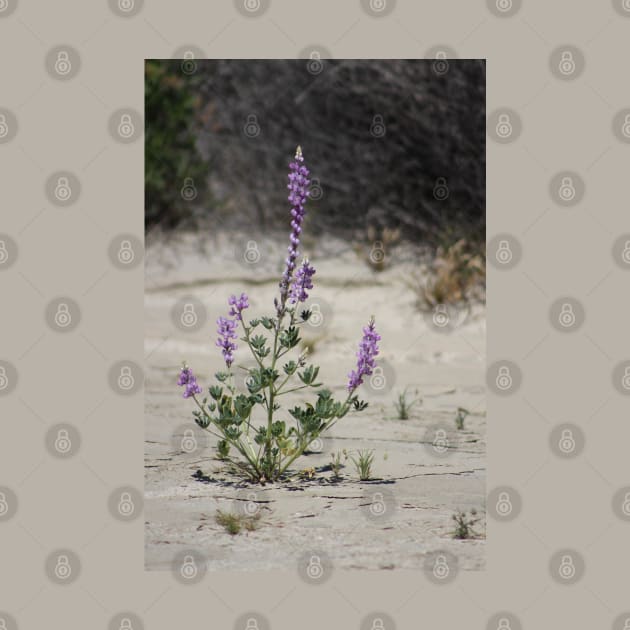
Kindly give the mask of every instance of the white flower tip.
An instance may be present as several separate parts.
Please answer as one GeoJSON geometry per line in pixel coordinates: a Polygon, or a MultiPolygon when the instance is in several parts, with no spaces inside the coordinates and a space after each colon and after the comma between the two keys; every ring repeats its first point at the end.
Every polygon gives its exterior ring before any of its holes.
{"type": "Polygon", "coordinates": [[[302,156],[302,150],[300,145],[298,145],[296,149],[295,157],[296,159],[300,159],[302,156]]]}

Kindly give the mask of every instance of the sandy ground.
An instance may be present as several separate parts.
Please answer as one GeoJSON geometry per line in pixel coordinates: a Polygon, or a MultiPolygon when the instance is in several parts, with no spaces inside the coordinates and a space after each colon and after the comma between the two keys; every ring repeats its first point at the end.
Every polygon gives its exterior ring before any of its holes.
{"type": "MultiPolygon", "coordinates": [[[[415,266],[401,251],[380,273],[364,262],[369,252],[360,252],[329,239],[310,244],[312,261],[317,270],[312,302],[319,304],[322,315],[320,326],[307,329],[303,337],[312,349],[312,361],[320,366],[320,380],[341,397],[363,325],[373,313],[381,336],[382,379],[372,387],[363,387],[362,397],[371,403],[366,411],[345,416],[311,453],[295,461],[295,470],[314,468],[314,478],[264,486],[250,486],[229,475],[213,457],[213,438],[199,432],[192,421],[193,403],[183,399],[175,383],[182,359],[194,368],[203,386],[222,365],[220,353],[214,346],[216,317],[225,313],[227,296],[244,290],[250,295],[251,317],[270,311],[285,246],[269,241],[255,243],[259,256],[254,265],[243,260],[247,239],[214,237],[198,248],[185,239],[178,245],[153,244],[147,249],[145,310],[147,358],[145,456],[145,560],[147,569],[169,569],[174,555],[195,548],[207,557],[209,569],[251,570],[274,568],[295,569],[297,560],[306,550],[326,555],[339,569],[421,568],[426,555],[442,549],[456,556],[460,570],[482,570],[485,562],[485,315],[481,307],[461,316],[461,326],[442,332],[414,306],[415,296],[405,284],[415,266]],[[328,467],[332,452],[374,449],[373,481],[359,482],[352,462],[345,461],[340,480],[334,480],[328,467]],[[257,530],[232,536],[214,521],[217,510],[260,516],[257,530]],[[453,540],[454,511],[473,508],[478,511],[477,539],[453,540]],[[194,298],[200,301],[195,314],[205,322],[189,330],[179,324],[172,305],[194,298]],[[395,398],[406,386],[422,398],[407,420],[398,420],[394,406],[395,398]],[[454,421],[458,406],[471,410],[463,431],[456,431],[454,421]],[[192,435],[196,449],[181,440],[192,435]]],[[[247,365],[246,348],[240,348],[236,359],[247,365]]],[[[286,395],[285,408],[300,399],[286,395]]]]}

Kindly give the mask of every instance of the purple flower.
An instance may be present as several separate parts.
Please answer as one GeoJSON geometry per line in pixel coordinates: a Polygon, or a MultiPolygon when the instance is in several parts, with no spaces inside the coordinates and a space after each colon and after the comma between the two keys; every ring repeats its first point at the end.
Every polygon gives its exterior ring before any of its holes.
{"type": "Polygon", "coordinates": [[[290,243],[285,268],[280,285],[280,302],[277,306],[279,314],[283,311],[289,292],[291,281],[295,268],[303,221],[305,214],[305,209],[304,205],[308,196],[308,188],[310,184],[308,168],[303,164],[304,160],[300,146],[297,146],[294,162],[290,162],[289,185],[288,183],[289,194],[288,199],[292,206],[291,211],[292,220],[291,225],[290,243]]]}
{"type": "Polygon", "coordinates": [[[203,391],[198,384],[195,376],[192,371],[188,366],[184,365],[181,369],[177,384],[180,386],[186,386],[182,397],[188,398],[203,391]]]}
{"type": "Polygon", "coordinates": [[[237,338],[236,331],[237,321],[229,319],[225,317],[219,317],[217,321],[217,332],[220,338],[216,341],[216,345],[221,348],[224,359],[228,368],[230,368],[233,361],[233,353],[237,346],[232,340],[237,338]]]}
{"type": "Polygon", "coordinates": [[[231,307],[229,314],[231,316],[236,316],[242,323],[242,311],[249,307],[248,296],[244,293],[242,293],[239,299],[234,295],[230,296],[228,303],[231,307]]]}
{"type": "Polygon", "coordinates": [[[307,290],[313,289],[312,276],[317,272],[309,263],[308,259],[304,259],[301,264],[296,273],[295,278],[290,291],[290,302],[294,304],[297,302],[304,302],[308,297],[307,290]]]}
{"type": "Polygon", "coordinates": [[[363,328],[363,337],[359,345],[359,349],[356,355],[358,359],[357,364],[357,369],[349,373],[349,380],[347,388],[351,392],[363,383],[363,376],[371,376],[375,363],[375,357],[379,352],[377,342],[381,340],[381,336],[375,331],[375,322],[372,316],[368,325],[363,328]]]}

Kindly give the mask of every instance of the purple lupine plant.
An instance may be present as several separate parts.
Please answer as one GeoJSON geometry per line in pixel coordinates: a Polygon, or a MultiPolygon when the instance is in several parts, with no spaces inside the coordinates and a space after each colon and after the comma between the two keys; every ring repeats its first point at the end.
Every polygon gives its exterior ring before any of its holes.
{"type": "Polygon", "coordinates": [[[375,364],[375,357],[379,354],[379,349],[377,343],[381,340],[381,336],[375,331],[375,321],[373,317],[369,321],[369,325],[363,328],[363,337],[359,345],[359,349],[356,354],[357,358],[357,368],[349,373],[349,379],[347,389],[352,392],[363,383],[363,377],[372,375],[375,364]]]}
{"type": "Polygon", "coordinates": [[[191,369],[186,365],[181,369],[178,384],[185,386],[184,397],[193,399],[198,407],[193,413],[197,424],[217,437],[217,456],[228,463],[231,471],[246,475],[252,481],[262,483],[286,478],[293,462],[302,455],[309,445],[352,409],[360,411],[368,406],[355,393],[365,377],[372,374],[381,337],[376,331],[373,317],[364,329],[357,356],[357,367],[349,375],[346,399],[334,400],[332,392],[317,382],[319,367],[308,363],[305,351],[290,359],[300,341],[300,327],[311,318],[308,309],[298,312],[299,304],[306,301],[313,286],[314,268],[306,258],[296,268],[309,184],[309,172],[299,146],[289,168],[289,196],[291,220],[290,244],[280,285],[280,297],[274,298],[275,316],[261,316],[246,322],[243,313],[250,306],[247,294],[231,295],[228,300],[228,317],[220,316],[217,321],[218,338],[216,344],[221,350],[227,370],[215,374],[218,384],[208,387],[209,399],[196,397],[202,392],[191,369]],[[307,389],[314,391],[316,399],[313,403],[305,401],[287,410],[293,420],[289,421],[278,401],[280,396],[307,389]],[[235,364],[237,330],[253,356],[255,367],[246,367],[235,364]],[[237,391],[233,369],[246,371],[245,392],[237,391]]]}

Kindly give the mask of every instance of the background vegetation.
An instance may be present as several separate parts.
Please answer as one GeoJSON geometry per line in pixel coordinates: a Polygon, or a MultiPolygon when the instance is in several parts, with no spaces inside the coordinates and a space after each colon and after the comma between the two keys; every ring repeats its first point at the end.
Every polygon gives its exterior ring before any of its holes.
{"type": "Polygon", "coordinates": [[[468,243],[482,243],[485,238],[485,61],[475,60],[449,60],[446,71],[431,60],[324,60],[314,66],[312,60],[198,60],[186,66],[182,61],[152,60],[146,67],[146,229],[207,225],[233,228],[257,226],[264,230],[286,225],[287,197],[279,183],[286,177],[287,163],[296,145],[301,143],[314,180],[313,201],[317,208],[310,215],[309,231],[357,232],[371,230],[377,237],[385,228],[398,230],[402,238],[434,245],[449,246],[464,237],[468,243]],[[191,179],[194,183],[194,199],[186,198],[181,191],[191,179]]]}

